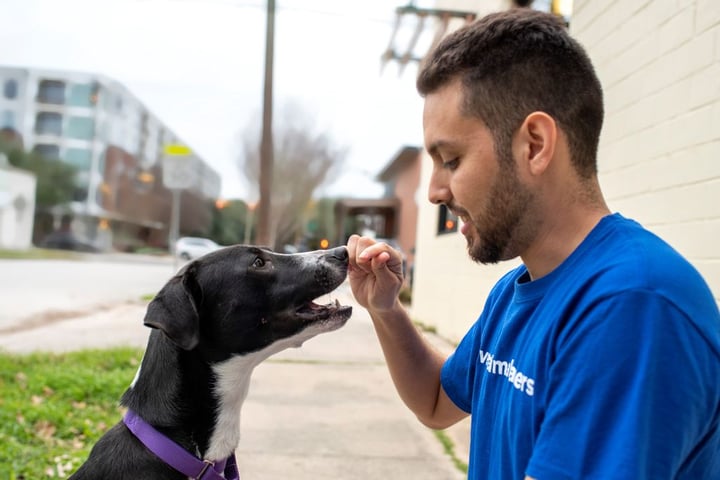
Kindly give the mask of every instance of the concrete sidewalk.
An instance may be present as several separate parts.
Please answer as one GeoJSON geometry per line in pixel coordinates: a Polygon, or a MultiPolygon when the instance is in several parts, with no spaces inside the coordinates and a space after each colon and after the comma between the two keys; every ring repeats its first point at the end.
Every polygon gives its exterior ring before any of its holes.
{"type": "MultiPolygon", "coordinates": [[[[328,297],[354,306],[353,316],[343,329],[309,340],[301,349],[288,350],[274,356],[256,368],[242,413],[240,445],[237,454],[242,480],[331,479],[356,480],[372,478],[452,480],[466,478],[457,469],[433,432],[420,424],[399,399],[389,375],[368,314],[353,301],[348,285],[344,285],[328,297]]],[[[37,350],[66,351],[84,348],[102,348],[119,345],[144,347],[149,330],[141,324],[146,306],[141,303],[128,303],[82,317],[55,321],[33,329],[0,334],[0,350],[26,352],[37,350]]],[[[456,456],[466,463],[469,424],[467,420],[445,432],[453,443],[456,456]]],[[[437,336],[427,335],[438,349],[449,351],[450,346],[437,336]]]]}

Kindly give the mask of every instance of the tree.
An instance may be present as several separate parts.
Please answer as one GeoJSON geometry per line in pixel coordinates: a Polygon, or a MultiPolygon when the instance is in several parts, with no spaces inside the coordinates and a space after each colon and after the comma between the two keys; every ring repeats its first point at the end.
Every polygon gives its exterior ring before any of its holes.
{"type": "Polygon", "coordinates": [[[338,235],[335,214],[336,199],[330,198],[322,198],[312,202],[309,206],[307,214],[307,232],[305,232],[305,247],[312,250],[320,248],[320,243],[322,239],[328,240],[331,246],[335,246],[334,243],[337,239],[338,235]]]}
{"type": "Polygon", "coordinates": [[[23,151],[15,142],[0,139],[0,151],[7,155],[10,165],[34,173],[36,177],[36,209],[41,210],[47,210],[51,207],[67,203],[71,201],[76,188],[75,179],[76,169],[58,159],[49,159],[35,153],[23,151]]]}
{"type": "MultiPolygon", "coordinates": [[[[271,226],[274,233],[274,248],[280,249],[283,245],[295,243],[303,227],[303,214],[317,188],[335,179],[345,160],[348,148],[335,145],[328,132],[316,132],[309,114],[295,105],[286,105],[282,115],[277,115],[283,122],[276,125],[273,133],[274,143],[274,162],[271,198],[271,226]]],[[[245,130],[242,137],[243,155],[239,160],[239,164],[251,187],[256,189],[259,181],[260,167],[259,151],[257,147],[259,134],[257,122],[251,122],[245,130]]]]}
{"type": "Polygon", "coordinates": [[[213,218],[211,226],[207,236],[221,245],[231,245],[244,243],[245,239],[245,234],[252,225],[248,226],[248,222],[252,222],[252,215],[249,207],[243,200],[229,200],[216,205],[213,211],[213,218]]]}

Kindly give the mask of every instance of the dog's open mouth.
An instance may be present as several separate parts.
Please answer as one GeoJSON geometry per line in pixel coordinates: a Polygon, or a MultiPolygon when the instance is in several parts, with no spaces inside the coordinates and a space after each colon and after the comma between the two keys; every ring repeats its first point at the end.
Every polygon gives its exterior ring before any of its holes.
{"type": "Polygon", "coordinates": [[[327,320],[345,321],[349,318],[352,312],[352,306],[342,306],[337,299],[335,301],[327,304],[321,305],[311,301],[304,304],[296,310],[296,315],[305,322],[319,322],[327,320]]]}

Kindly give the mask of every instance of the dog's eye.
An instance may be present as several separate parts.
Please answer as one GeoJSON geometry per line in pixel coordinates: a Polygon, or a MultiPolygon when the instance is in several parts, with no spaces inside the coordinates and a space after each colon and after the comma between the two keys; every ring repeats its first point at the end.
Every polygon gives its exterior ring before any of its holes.
{"type": "Polygon", "coordinates": [[[265,260],[257,256],[253,262],[252,266],[256,268],[262,268],[265,264],[265,260]]]}

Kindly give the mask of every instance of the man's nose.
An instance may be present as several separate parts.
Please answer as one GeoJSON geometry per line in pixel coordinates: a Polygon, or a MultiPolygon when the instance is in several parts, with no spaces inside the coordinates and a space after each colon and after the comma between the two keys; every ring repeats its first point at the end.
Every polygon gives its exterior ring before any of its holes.
{"type": "Polygon", "coordinates": [[[438,173],[435,169],[431,175],[428,191],[428,197],[430,202],[437,205],[442,204],[448,204],[451,199],[451,192],[442,172],[438,173]]]}

